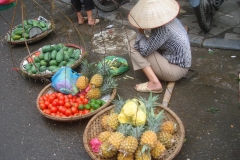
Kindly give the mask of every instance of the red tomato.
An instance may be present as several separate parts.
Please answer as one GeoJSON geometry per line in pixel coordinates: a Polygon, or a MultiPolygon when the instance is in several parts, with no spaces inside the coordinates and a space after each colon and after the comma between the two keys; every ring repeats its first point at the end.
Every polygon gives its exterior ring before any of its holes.
{"type": "Polygon", "coordinates": [[[78,111],[80,116],[81,115],[83,114],[83,111],[81,110],[78,111]]]}
{"type": "Polygon", "coordinates": [[[84,114],[88,114],[90,111],[86,109],[85,109],[81,112],[84,114]]]}
{"type": "Polygon", "coordinates": [[[44,103],[47,108],[50,103],[49,102],[49,101],[45,101],[44,103]]]}
{"type": "Polygon", "coordinates": [[[58,105],[64,106],[63,105],[65,104],[63,100],[58,100],[58,105]]]}
{"type": "Polygon", "coordinates": [[[79,113],[78,112],[78,111],[77,107],[71,107],[71,110],[73,114],[79,113]]]}
{"type": "Polygon", "coordinates": [[[58,104],[57,100],[54,100],[52,103],[53,106],[58,106],[58,104]]]}
{"type": "Polygon", "coordinates": [[[44,103],[40,103],[39,106],[39,108],[43,110],[47,108],[45,104],[44,103]]]}
{"type": "Polygon", "coordinates": [[[56,113],[58,109],[56,109],[58,108],[53,106],[51,107],[50,108],[51,113],[56,113]]]}
{"type": "Polygon", "coordinates": [[[52,113],[49,115],[56,116],[56,113],[52,113]]]}
{"type": "Polygon", "coordinates": [[[72,112],[70,108],[68,108],[67,110],[66,108],[65,115],[68,116],[72,115],[72,112]]]}
{"type": "Polygon", "coordinates": [[[85,98],[84,97],[83,104],[88,104],[88,100],[89,99],[85,98]]]}
{"type": "Polygon", "coordinates": [[[50,116],[51,113],[49,109],[45,109],[44,112],[45,114],[49,114],[50,116]]]}
{"type": "Polygon", "coordinates": [[[63,105],[67,108],[70,108],[71,107],[71,103],[69,102],[65,102],[65,105],[63,105]]]}
{"type": "Polygon", "coordinates": [[[85,96],[84,95],[80,95],[80,99],[83,101],[85,98],[85,96]]]}
{"type": "Polygon", "coordinates": [[[53,102],[54,98],[55,99],[52,95],[50,96],[49,96],[48,100],[49,102],[53,102]]]}
{"type": "Polygon", "coordinates": [[[74,98],[73,97],[73,95],[69,94],[68,97],[70,99],[74,98]]]}

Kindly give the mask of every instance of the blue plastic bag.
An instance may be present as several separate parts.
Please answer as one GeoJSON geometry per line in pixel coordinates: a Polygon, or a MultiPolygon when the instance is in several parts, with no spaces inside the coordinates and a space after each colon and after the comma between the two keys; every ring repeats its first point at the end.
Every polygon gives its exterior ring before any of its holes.
{"type": "Polygon", "coordinates": [[[80,74],[74,71],[69,67],[62,67],[55,73],[51,79],[52,83],[51,85],[55,90],[65,94],[70,94],[74,95],[78,93],[79,91],[79,90],[76,86],[76,82],[80,74]]]}

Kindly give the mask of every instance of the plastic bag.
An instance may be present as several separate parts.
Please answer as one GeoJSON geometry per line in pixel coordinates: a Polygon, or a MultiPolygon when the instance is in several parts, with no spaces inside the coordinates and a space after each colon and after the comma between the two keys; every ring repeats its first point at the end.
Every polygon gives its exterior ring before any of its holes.
{"type": "Polygon", "coordinates": [[[61,92],[65,94],[70,94],[74,95],[78,93],[79,91],[77,87],[76,86],[76,82],[80,74],[74,71],[69,67],[62,67],[54,74],[52,78],[51,77],[52,82],[51,86],[57,91],[61,92]]]}
{"type": "Polygon", "coordinates": [[[0,0],[0,5],[10,4],[11,3],[17,1],[15,0],[0,0]]]}
{"type": "Polygon", "coordinates": [[[108,57],[104,57],[106,58],[100,62],[99,61],[98,67],[103,67],[104,63],[110,66],[110,74],[114,76],[119,75],[127,71],[128,71],[129,67],[127,62],[124,58],[115,56],[106,56],[108,57]]]}

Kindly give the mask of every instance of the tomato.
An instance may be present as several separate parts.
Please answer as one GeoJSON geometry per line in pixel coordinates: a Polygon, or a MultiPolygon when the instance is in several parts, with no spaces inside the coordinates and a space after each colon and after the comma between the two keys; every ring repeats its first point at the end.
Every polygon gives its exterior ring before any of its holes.
{"type": "Polygon", "coordinates": [[[68,97],[70,99],[74,98],[73,97],[73,95],[69,94],[68,97]]]}
{"type": "Polygon", "coordinates": [[[58,108],[53,106],[51,107],[50,108],[51,113],[56,113],[58,109],[56,109],[58,108]]]}
{"type": "Polygon", "coordinates": [[[52,96],[49,96],[48,100],[49,102],[53,102],[54,99],[56,99],[52,96]]]}
{"type": "Polygon", "coordinates": [[[65,105],[64,105],[66,108],[70,108],[72,106],[70,102],[65,102],[65,105]]]}
{"type": "Polygon", "coordinates": [[[83,104],[81,104],[78,106],[78,110],[84,110],[85,109],[83,104]]]}
{"type": "Polygon", "coordinates": [[[77,107],[71,107],[71,110],[73,114],[79,113],[78,112],[78,111],[77,107]]]}
{"type": "Polygon", "coordinates": [[[39,106],[39,108],[43,110],[47,108],[45,104],[44,103],[40,103],[39,106]]]}
{"type": "Polygon", "coordinates": [[[84,114],[88,114],[90,111],[86,109],[84,109],[82,113],[84,114]]]}
{"type": "Polygon", "coordinates": [[[52,103],[53,106],[58,106],[58,104],[57,100],[54,100],[52,103]]]}
{"type": "Polygon", "coordinates": [[[56,116],[56,113],[49,113],[51,114],[49,115],[56,116]]]}
{"type": "Polygon", "coordinates": [[[58,105],[64,106],[63,105],[65,104],[63,100],[58,100],[58,105]]]}
{"type": "Polygon", "coordinates": [[[49,109],[45,109],[44,112],[45,114],[49,114],[50,116],[51,113],[49,109]]]}
{"type": "Polygon", "coordinates": [[[83,111],[81,109],[79,112],[79,115],[82,115],[83,113],[83,111]]]}
{"type": "Polygon", "coordinates": [[[66,116],[70,116],[72,113],[71,109],[69,107],[67,110],[66,108],[65,114],[66,116]]]}
{"type": "Polygon", "coordinates": [[[86,99],[85,98],[85,96],[84,95],[80,95],[79,99],[80,98],[82,100],[86,99]]]}
{"type": "Polygon", "coordinates": [[[88,104],[88,99],[86,98],[83,99],[83,104],[88,104]]]}
{"type": "Polygon", "coordinates": [[[45,101],[44,103],[47,108],[50,103],[49,102],[49,101],[45,101]]]}

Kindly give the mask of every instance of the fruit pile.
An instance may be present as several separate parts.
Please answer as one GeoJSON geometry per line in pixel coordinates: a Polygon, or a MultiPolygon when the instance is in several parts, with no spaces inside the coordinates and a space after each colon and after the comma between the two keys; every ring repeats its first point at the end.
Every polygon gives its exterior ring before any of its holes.
{"type": "Polygon", "coordinates": [[[51,27],[49,23],[47,23],[44,21],[33,19],[28,19],[30,20],[24,20],[22,25],[22,23],[16,26],[17,27],[13,30],[11,35],[8,35],[8,40],[15,41],[22,41],[26,39],[30,39],[29,35],[29,31],[34,27],[39,27],[39,29],[40,29],[44,32],[50,28],[51,27]]]}
{"type": "Polygon", "coordinates": [[[175,140],[174,135],[177,130],[176,124],[172,121],[165,118],[164,110],[156,114],[154,105],[159,97],[155,96],[153,97],[151,93],[147,100],[141,97],[132,99],[125,102],[119,96],[119,99],[114,101],[114,107],[108,115],[104,115],[101,120],[101,124],[104,131],[99,134],[98,136],[93,138],[89,142],[93,152],[106,159],[114,157],[117,157],[118,160],[151,160],[151,158],[158,159],[164,158],[164,153],[174,145],[175,140]]]}
{"type": "Polygon", "coordinates": [[[44,113],[53,116],[60,117],[64,117],[79,116],[90,113],[99,108],[106,103],[104,100],[100,99],[93,99],[89,100],[86,96],[82,95],[76,95],[74,96],[70,94],[68,95],[63,94],[59,92],[53,92],[41,96],[38,101],[39,107],[44,113]]]}
{"type": "Polygon", "coordinates": [[[39,49],[39,51],[27,58],[27,60],[23,63],[23,67],[27,72],[31,74],[46,73],[50,73],[58,71],[62,66],[67,66],[71,67],[81,56],[82,52],[80,49],[75,49],[71,47],[68,47],[63,44],[59,43],[61,44],[46,45],[39,49]]]}

